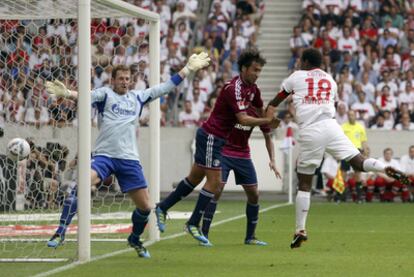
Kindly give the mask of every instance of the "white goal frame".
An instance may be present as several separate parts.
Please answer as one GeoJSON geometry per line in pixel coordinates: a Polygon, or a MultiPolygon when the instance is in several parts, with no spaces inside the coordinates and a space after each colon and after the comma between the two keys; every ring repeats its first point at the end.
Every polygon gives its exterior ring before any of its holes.
{"type": "MultiPolygon", "coordinates": [[[[90,168],[91,158],[91,123],[90,119],[91,109],[90,83],[91,75],[91,59],[90,28],[91,18],[115,17],[123,17],[127,15],[144,19],[149,22],[149,43],[150,47],[149,56],[149,86],[159,85],[160,75],[160,18],[159,14],[140,8],[120,0],[78,0],[77,4],[72,0],[54,0],[48,5],[53,5],[56,10],[52,18],[78,18],[78,89],[79,93],[78,104],[78,194],[78,260],[82,263],[90,261],[91,257],[91,238],[90,234],[91,220],[90,168]],[[66,6],[73,1],[74,9],[69,11],[67,10],[59,12],[59,3],[66,6]]],[[[150,103],[150,153],[149,180],[150,202],[155,203],[159,202],[160,188],[160,104],[159,99],[150,103]]],[[[37,0],[2,0],[0,4],[0,19],[20,20],[27,19],[50,19],[41,6],[46,9],[49,1],[37,0]],[[37,9],[32,9],[30,14],[21,14],[21,7],[27,7],[34,2],[38,4],[37,9]]],[[[151,214],[149,222],[149,241],[156,241],[160,238],[156,223],[155,215],[151,214]]],[[[61,262],[62,259],[21,258],[17,259],[0,259],[0,262],[61,262]]]]}

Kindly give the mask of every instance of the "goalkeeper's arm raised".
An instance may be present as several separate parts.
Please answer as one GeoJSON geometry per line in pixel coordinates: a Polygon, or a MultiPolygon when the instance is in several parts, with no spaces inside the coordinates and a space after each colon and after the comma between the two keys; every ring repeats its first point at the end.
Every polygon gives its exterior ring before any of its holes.
{"type": "MultiPolygon", "coordinates": [[[[208,66],[210,62],[210,59],[207,53],[203,52],[199,54],[193,54],[189,59],[186,65],[180,70],[178,74],[174,75],[171,79],[172,83],[171,82],[172,86],[176,86],[185,78],[190,74],[208,66]]],[[[51,81],[47,81],[45,85],[46,89],[49,94],[54,95],[58,97],[71,98],[77,99],[78,95],[78,92],[73,90],[69,90],[63,83],[57,80],[51,81]]],[[[164,88],[162,83],[161,86],[159,85],[149,89],[151,93],[150,98],[154,99],[157,98],[166,92],[170,91],[169,87],[164,88]]]]}
{"type": "Polygon", "coordinates": [[[70,90],[61,82],[57,80],[53,80],[55,81],[46,81],[46,82],[45,86],[47,91],[49,94],[54,95],[58,97],[71,98],[77,99],[78,95],[78,92],[76,91],[70,90]]]}

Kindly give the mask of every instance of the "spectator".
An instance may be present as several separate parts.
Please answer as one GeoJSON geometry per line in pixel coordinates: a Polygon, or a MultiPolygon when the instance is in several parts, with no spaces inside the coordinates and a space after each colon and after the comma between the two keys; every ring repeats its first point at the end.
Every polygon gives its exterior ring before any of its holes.
{"type": "Polygon", "coordinates": [[[348,121],[347,108],[347,104],[343,102],[338,102],[337,109],[336,113],[335,118],[339,125],[341,125],[347,122],[348,121]]]}
{"type": "Polygon", "coordinates": [[[351,38],[350,28],[348,27],[344,27],[343,30],[343,36],[340,37],[338,41],[338,50],[343,51],[349,51],[351,54],[352,55],[357,52],[358,48],[356,40],[352,37],[351,38]]]}
{"type": "Polygon", "coordinates": [[[407,113],[403,113],[401,117],[401,122],[396,125],[395,128],[398,131],[403,131],[401,130],[409,131],[413,131],[414,129],[414,123],[410,121],[410,115],[407,113]]]}
{"type": "Polygon", "coordinates": [[[389,86],[386,85],[382,87],[381,92],[376,98],[376,104],[379,110],[382,111],[387,111],[394,112],[397,106],[395,97],[391,94],[389,86]]]}
{"type": "Polygon", "coordinates": [[[355,111],[357,120],[362,122],[366,128],[367,126],[368,128],[369,123],[371,120],[375,115],[375,113],[371,103],[369,103],[366,99],[366,95],[361,89],[357,94],[358,99],[357,100],[353,105],[352,103],[351,109],[355,111]]]}
{"type": "Polygon", "coordinates": [[[411,185],[413,185],[414,183],[414,145],[411,145],[409,148],[408,154],[402,156],[400,160],[401,170],[409,177],[411,181],[411,185]]]}
{"type": "Polygon", "coordinates": [[[376,123],[370,127],[371,129],[382,130],[392,130],[392,124],[385,124],[385,118],[383,114],[381,113],[377,114],[376,123]]]}
{"type": "Polygon", "coordinates": [[[405,84],[405,88],[398,96],[398,105],[405,104],[407,104],[409,110],[413,110],[414,108],[414,89],[412,85],[412,82],[406,82],[405,84]]]}
{"type": "Polygon", "coordinates": [[[179,126],[188,128],[192,128],[197,127],[200,119],[200,114],[192,108],[192,103],[189,101],[185,101],[184,111],[179,112],[179,126]]]}
{"type": "Polygon", "coordinates": [[[293,29],[293,35],[290,39],[290,48],[292,55],[288,67],[289,69],[293,69],[295,63],[297,58],[300,57],[301,52],[303,49],[308,47],[309,45],[307,41],[302,35],[300,26],[295,26],[293,29]]]}

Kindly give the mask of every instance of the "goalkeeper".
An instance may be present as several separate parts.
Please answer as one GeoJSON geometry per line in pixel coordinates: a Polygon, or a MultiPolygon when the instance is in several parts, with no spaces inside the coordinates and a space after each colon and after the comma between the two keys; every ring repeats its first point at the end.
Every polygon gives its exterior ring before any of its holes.
{"type": "MultiPolygon", "coordinates": [[[[140,162],[136,140],[136,131],[138,119],[142,111],[144,105],[168,93],[181,83],[183,79],[191,73],[208,66],[211,60],[205,52],[198,54],[193,54],[183,69],[171,77],[169,81],[145,90],[129,90],[131,79],[131,75],[129,67],[122,65],[115,67],[112,72],[112,82],[113,88],[103,87],[91,91],[92,104],[98,109],[98,122],[99,134],[93,152],[91,167],[91,185],[94,186],[112,174],[116,176],[123,193],[128,193],[137,208],[132,213],[132,232],[128,238],[128,244],[137,251],[138,257],[149,258],[150,254],[140,241],[140,237],[147,223],[152,206],[149,200],[149,193],[140,162]]],[[[65,232],[77,210],[77,197],[76,189],[65,200],[59,226],[56,232],[48,242],[47,246],[55,248],[62,244],[65,238],[65,232]]],[[[77,99],[78,92],[69,90],[60,82],[56,80],[52,82],[46,82],[46,88],[49,93],[59,97],[72,98],[77,99]]]]}

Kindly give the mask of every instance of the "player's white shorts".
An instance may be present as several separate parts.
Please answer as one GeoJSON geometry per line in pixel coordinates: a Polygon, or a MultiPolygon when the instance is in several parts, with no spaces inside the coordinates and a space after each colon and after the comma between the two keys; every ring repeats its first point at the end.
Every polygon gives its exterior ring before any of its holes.
{"type": "Polygon", "coordinates": [[[344,133],[342,129],[335,119],[326,119],[309,125],[304,128],[299,130],[299,156],[297,162],[297,172],[303,174],[308,174],[313,175],[315,171],[320,165],[324,155],[325,151],[332,155],[337,160],[349,160],[359,154],[360,154],[359,150],[356,148],[344,133]]]}

